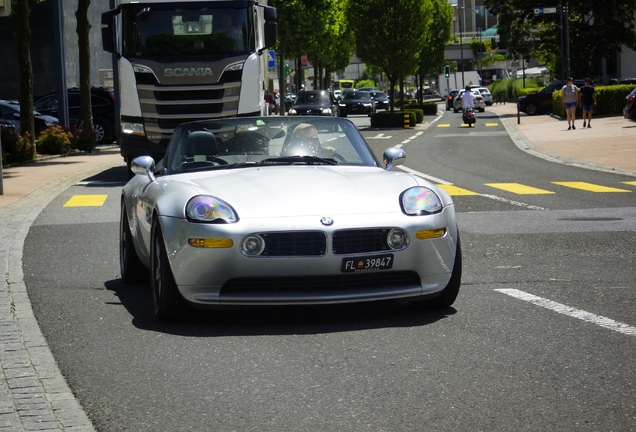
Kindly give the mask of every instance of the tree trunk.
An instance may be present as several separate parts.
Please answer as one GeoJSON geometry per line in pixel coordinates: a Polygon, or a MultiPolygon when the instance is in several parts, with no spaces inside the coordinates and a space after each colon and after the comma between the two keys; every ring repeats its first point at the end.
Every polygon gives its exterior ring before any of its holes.
{"type": "Polygon", "coordinates": [[[96,144],[96,138],[94,130],[92,116],[91,93],[90,68],[90,57],[89,34],[91,27],[88,18],[88,9],[90,5],[90,0],[78,0],[78,8],[75,14],[77,22],[77,26],[76,31],[78,35],[79,63],[80,99],[81,110],[80,121],[80,136],[82,144],[82,148],[90,152],[94,151],[96,144]]]}
{"type": "Polygon", "coordinates": [[[30,48],[31,32],[29,24],[29,17],[31,9],[27,0],[16,0],[14,4],[15,24],[14,34],[16,38],[17,52],[17,58],[19,77],[20,111],[20,123],[21,133],[23,137],[28,137],[30,143],[34,145],[35,141],[33,95],[33,74],[30,53],[30,48]]]}

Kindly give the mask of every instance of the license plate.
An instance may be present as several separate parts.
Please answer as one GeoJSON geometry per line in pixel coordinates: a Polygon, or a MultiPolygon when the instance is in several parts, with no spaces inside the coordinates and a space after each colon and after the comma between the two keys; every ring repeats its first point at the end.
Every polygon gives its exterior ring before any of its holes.
{"type": "Polygon", "coordinates": [[[390,253],[385,255],[381,255],[369,257],[364,257],[344,258],[342,264],[341,271],[344,273],[363,272],[383,270],[391,269],[392,267],[394,256],[390,253]]]}

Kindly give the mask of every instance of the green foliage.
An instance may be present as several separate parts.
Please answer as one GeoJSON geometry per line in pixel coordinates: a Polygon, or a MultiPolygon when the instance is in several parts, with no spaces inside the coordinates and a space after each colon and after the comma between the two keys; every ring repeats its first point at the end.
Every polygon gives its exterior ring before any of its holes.
{"type": "Polygon", "coordinates": [[[48,128],[40,134],[37,140],[37,148],[39,153],[51,155],[68,154],[71,149],[71,139],[72,135],[61,126],[56,125],[48,128]]]}
{"type": "Polygon", "coordinates": [[[499,79],[489,86],[490,92],[498,99],[502,92],[505,96],[505,100],[510,101],[516,101],[521,96],[537,92],[541,89],[534,79],[527,78],[525,81],[525,89],[524,86],[523,79],[513,78],[508,78],[504,79],[499,79]]]}
{"type": "Polygon", "coordinates": [[[35,156],[35,149],[29,137],[28,133],[22,138],[14,129],[4,128],[0,128],[2,144],[2,164],[8,164],[17,163],[32,160],[35,156]]]}
{"type": "MultiPolygon", "coordinates": [[[[612,86],[595,86],[597,104],[594,108],[594,116],[603,115],[618,115],[622,114],[625,103],[625,96],[631,92],[636,86],[636,85],[614,85],[612,86]]],[[[556,91],[552,93],[553,109],[553,114],[560,116],[565,117],[566,113],[562,104],[562,98],[561,91],[556,91]]],[[[579,118],[582,114],[581,107],[577,107],[576,113],[579,118]]]]}
{"type": "MultiPolygon", "coordinates": [[[[405,110],[417,110],[422,112],[422,116],[425,115],[436,115],[438,110],[438,106],[436,102],[428,102],[421,104],[416,104],[416,103],[405,105],[405,110]]],[[[418,123],[421,123],[423,120],[423,116],[420,120],[418,116],[418,123]]]]}
{"type": "Polygon", "coordinates": [[[355,84],[355,88],[372,87],[377,87],[377,85],[375,81],[370,79],[363,79],[365,80],[360,80],[355,84]]]}
{"type": "Polygon", "coordinates": [[[415,112],[407,110],[408,111],[393,111],[395,112],[386,111],[378,112],[371,115],[371,127],[376,128],[405,128],[405,113],[408,117],[408,123],[409,127],[415,127],[417,121],[415,112]]]}

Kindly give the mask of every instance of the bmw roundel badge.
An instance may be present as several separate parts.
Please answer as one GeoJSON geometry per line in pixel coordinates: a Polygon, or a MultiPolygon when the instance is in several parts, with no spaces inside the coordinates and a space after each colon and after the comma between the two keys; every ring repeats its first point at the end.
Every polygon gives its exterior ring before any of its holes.
{"type": "Polygon", "coordinates": [[[329,217],[322,217],[320,221],[321,223],[322,224],[326,226],[331,226],[333,223],[333,219],[329,217]]]}

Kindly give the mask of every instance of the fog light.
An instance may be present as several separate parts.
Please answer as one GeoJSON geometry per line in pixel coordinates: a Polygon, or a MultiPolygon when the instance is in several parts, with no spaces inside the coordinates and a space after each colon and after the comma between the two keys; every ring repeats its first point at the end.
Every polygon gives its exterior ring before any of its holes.
{"type": "Polygon", "coordinates": [[[199,248],[229,248],[233,246],[233,240],[228,238],[191,238],[187,240],[191,246],[199,248]]]}
{"type": "Polygon", "coordinates": [[[440,229],[421,230],[416,232],[416,238],[419,239],[427,239],[438,238],[443,237],[446,233],[446,228],[438,228],[440,229]]]}
{"type": "Polygon", "coordinates": [[[387,243],[390,248],[396,250],[404,249],[408,244],[408,239],[407,235],[403,230],[399,229],[392,229],[387,236],[387,243]]]}
{"type": "Polygon", "coordinates": [[[249,256],[254,256],[258,255],[263,252],[265,245],[263,238],[258,235],[247,235],[243,240],[241,244],[241,251],[244,255],[249,256]]]}

